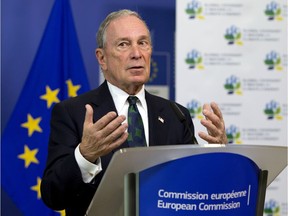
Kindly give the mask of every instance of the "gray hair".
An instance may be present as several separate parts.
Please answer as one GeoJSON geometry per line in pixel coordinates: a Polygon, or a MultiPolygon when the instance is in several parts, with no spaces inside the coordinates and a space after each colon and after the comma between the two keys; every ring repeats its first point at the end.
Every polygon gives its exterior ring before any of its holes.
{"type": "Polygon", "coordinates": [[[116,11],[109,14],[103,21],[99,27],[97,34],[97,40],[98,48],[104,48],[104,47],[106,40],[106,30],[109,24],[114,20],[120,17],[125,16],[134,16],[141,20],[145,25],[147,27],[149,34],[149,38],[150,36],[151,38],[149,29],[146,23],[142,18],[137,12],[126,9],[121,9],[123,10],[116,11]]]}

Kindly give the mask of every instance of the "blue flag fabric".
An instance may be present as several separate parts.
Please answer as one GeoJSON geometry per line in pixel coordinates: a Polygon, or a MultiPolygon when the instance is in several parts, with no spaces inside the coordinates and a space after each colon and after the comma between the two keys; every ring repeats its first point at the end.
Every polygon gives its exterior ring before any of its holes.
{"type": "Polygon", "coordinates": [[[59,102],[63,99],[76,96],[89,90],[89,86],[77,38],[70,6],[69,0],[55,0],[45,31],[29,74],[11,117],[2,135],[2,149],[1,153],[2,171],[2,187],[23,214],[28,216],[65,215],[64,212],[58,212],[51,210],[42,203],[40,189],[41,177],[45,168],[49,135],[49,127],[51,111],[54,104],[59,102]]]}

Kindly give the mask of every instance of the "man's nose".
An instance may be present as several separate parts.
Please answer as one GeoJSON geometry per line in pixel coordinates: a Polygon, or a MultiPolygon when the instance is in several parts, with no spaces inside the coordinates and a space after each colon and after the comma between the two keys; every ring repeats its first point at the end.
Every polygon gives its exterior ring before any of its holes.
{"type": "Polygon", "coordinates": [[[142,54],[139,46],[138,45],[135,45],[131,46],[131,51],[130,55],[132,59],[137,59],[141,58],[142,54]]]}

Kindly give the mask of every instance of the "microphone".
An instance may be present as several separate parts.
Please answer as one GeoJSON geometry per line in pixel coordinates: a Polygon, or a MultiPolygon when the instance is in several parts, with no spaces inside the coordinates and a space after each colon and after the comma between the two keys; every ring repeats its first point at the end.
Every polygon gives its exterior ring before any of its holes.
{"type": "Polygon", "coordinates": [[[177,105],[177,104],[171,101],[170,100],[170,104],[171,106],[178,118],[181,123],[185,124],[186,129],[187,128],[191,138],[191,143],[194,144],[198,144],[198,143],[188,124],[188,123],[184,114],[181,110],[177,105]]]}

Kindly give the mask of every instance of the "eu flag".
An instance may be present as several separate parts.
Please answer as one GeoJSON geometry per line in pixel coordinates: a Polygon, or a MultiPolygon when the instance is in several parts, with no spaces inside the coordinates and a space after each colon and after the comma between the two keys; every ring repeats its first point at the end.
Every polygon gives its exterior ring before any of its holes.
{"type": "Polygon", "coordinates": [[[3,133],[2,140],[1,163],[2,161],[2,187],[23,214],[29,216],[64,215],[64,212],[58,212],[48,209],[41,200],[40,184],[46,161],[49,132],[49,127],[50,115],[53,105],[68,97],[73,97],[89,90],[88,82],[77,38],[70,6],[69,0],[55,0],[48,22],[30,71],[24,86],[11,117],[3,133]]]}

